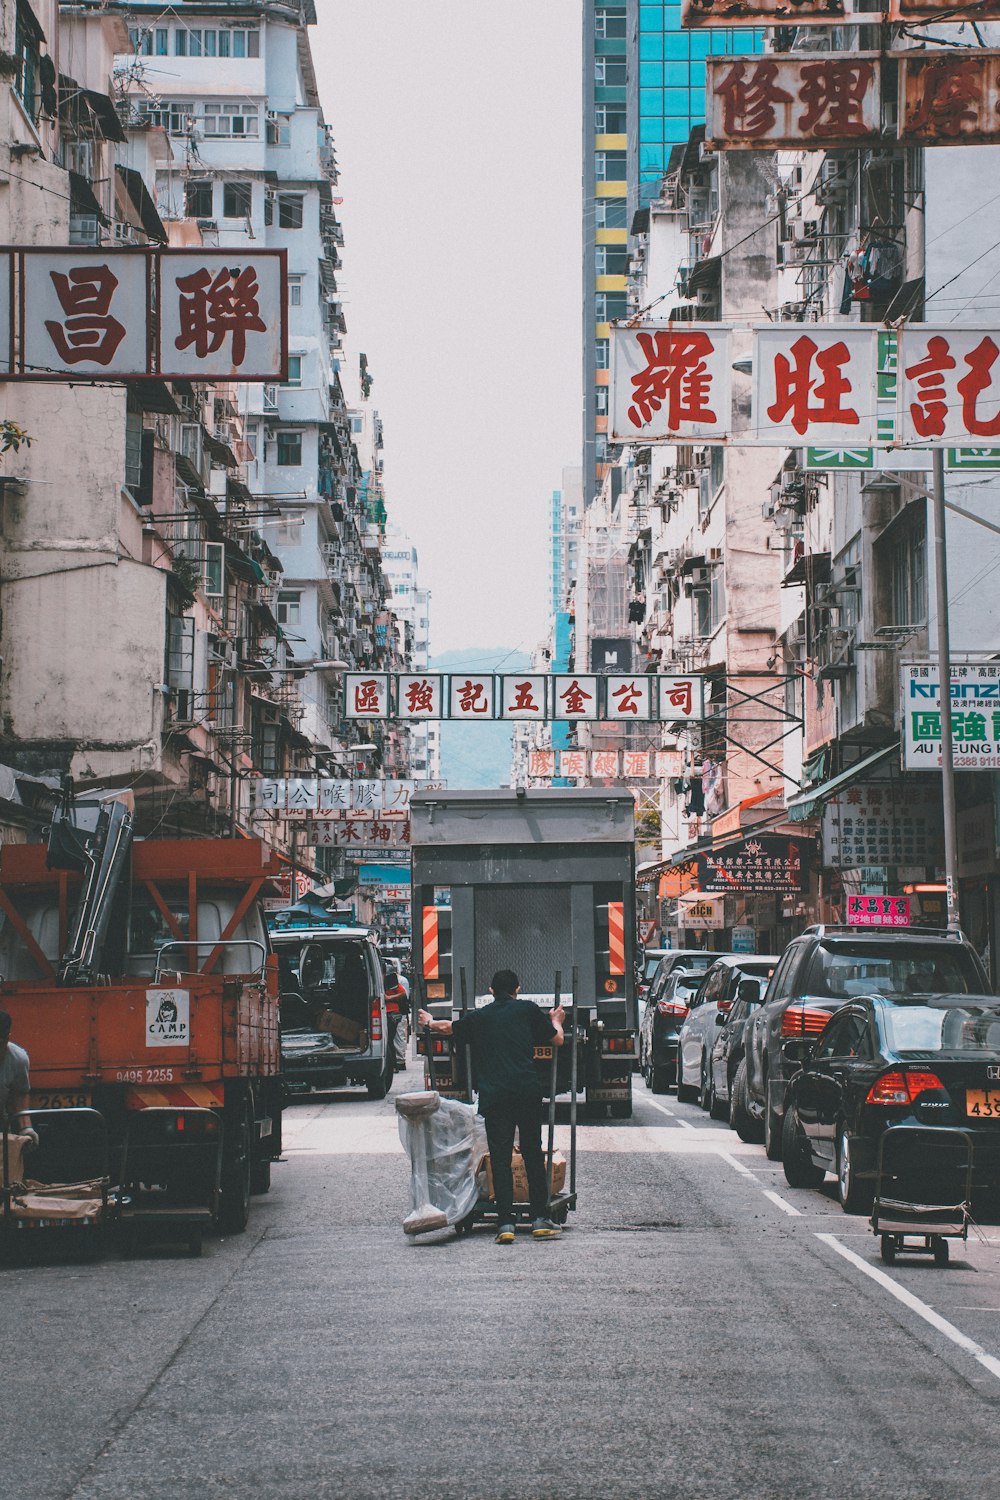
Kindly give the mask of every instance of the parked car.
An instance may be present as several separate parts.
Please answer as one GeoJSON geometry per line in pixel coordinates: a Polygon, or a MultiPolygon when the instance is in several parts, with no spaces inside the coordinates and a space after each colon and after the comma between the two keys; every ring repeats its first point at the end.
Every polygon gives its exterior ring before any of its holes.
{"type": "Polygon", "coordinates": [[[760,955],[741,961],[737,972],[739,976],[731,1006],[727,1015],[720,1009],[716,1019],[717,1033],[711,1049],[711,1096],[709,1107],[714,1118],[731,1120],[734,1078],[744,1055],[744,1033],[749,1018],[761,1005],[769,981],[778,962],[778,956],[760,955]]]}
{"type": "Polygon", "coordinates": [[[640,1021],[639,1046],[639,1066],[648,1088],[654,1093],[664,1093],[673,1085],[676,1073],[677,1034],[688,1013],[689,1001],[704,979],[703,972],[676,969],[657,976],[649,992],[640,1021]]]}
{"type": "Polygon", "coordinates": [[[800,1048],[788,1045],[820,1034],[831,1014],[852,998],[873,995],[900,997],[937,993],[986,994],[991,988],[978,956],[963,936],[916,930],[858,930],[818,926],[809,928],[787,946],[771,979],[764,1002],[746,1025],[744,1063],[734,1079],[736,1127],[741,1132],[762,1129],[768,1157],[779,1160],[785,1092],[792,1074],[798,1069],[800,1048]]]}
{"type": "Polygon", "coordinates": [[[647,948],[642,953],[637,962],[638,973],[637,990],[637,1000],[641,1006],[650,990],[658,968],[663,958],[667,956],[669,950],[658,948],[647,948]]]}
{"type": "Polygon", "coordinates": [[[786,1178],[793,1187],[820,1186],[827,1172],[836,1173],[839,1200],[847,1213],[867,1213],[872,1206],[880,1137],[893,1125],[959,1126],[973,1136],[974,1182],[995,1187],[1000,1160],[1000,1000],[992,996],[961,994],[860,998],[834,1012],[817,1041],[798,1044],[809,1053],[788,1087],[782,1130],[782,1157],[786,1178]]]}
{"type": "Polygon", "coordinates": [[[657,970],[658,975],[661,971],[665,976],[677,969],[705,972],[720,954],[704,950],[682,949],[673,949],[665,953],[657,970]]]}
{"type": "Polygon", "coordinates": [[[272,929],[270,939],[278,957],[281,1016],[281,1058],[285,1085],[291,1092],[339,1087],[347,1083],[363,1084],[370,1098],[383,1099],[391,1086],[394,1068],[386,1005],[383,970],[378,948],[367,929],[318,925],[272,929]]]}
{"type": "Polygon", "coordinates": [[[680,1101],[697,1098],[702,1107],[711,1111],[716,1118],[721,1117],[715,1100],[711,1060],[719,1026],[727,1020],[737,999],[742,981],[748,979],[767,979],[773,970],[776,960],[768,956],[728,955],[717,958],[707,971],[690,1004],[689,1012],[682,1025],[678,1037],[677,1096],[680,1101]]]}

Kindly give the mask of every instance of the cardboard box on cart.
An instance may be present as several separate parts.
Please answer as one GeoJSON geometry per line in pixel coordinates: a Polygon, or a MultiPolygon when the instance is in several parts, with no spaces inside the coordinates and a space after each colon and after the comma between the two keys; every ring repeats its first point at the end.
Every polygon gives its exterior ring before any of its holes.
{"type": "MultiPolygon", "coordinates": [[[[512,1159],[512,1167],[514,1183],[514,1203],[528,1202],[529,1196],[527,1177],[523,1159],[519,1151],[515,1149],[512,1159]]],[[[566,1160],[562,1153],[556,1149],[553,1156],[553,1173],[552,1190],[553,1194],[561,1193],[565,1185],[566,1173],[566,1160]]],[[[485,1197],[494,1198],[492,1170],[489,1154],[482,1158],[479,1171],[483,1178],[485,1186],[485,1197]]],[[[548,1172],[548,1158],[546,1153],[546,1169],[548,1172]]]]}

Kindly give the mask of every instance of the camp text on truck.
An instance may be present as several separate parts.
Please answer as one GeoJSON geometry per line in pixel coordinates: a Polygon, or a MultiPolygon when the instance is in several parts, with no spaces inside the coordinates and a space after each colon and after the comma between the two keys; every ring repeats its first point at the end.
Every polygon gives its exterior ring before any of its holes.
{"type": "MultiPolygon", "coordinates": [[[[559,789],[525,791],[415,792],[411,801],[414,962],[426,1008],[437,1018],[452,1018],[468,1007],[490,1002],[489,981],[496,970],[510,967],[519,974],[522,996],[551,1007],[557,972],[561,977],[561,998],[568,1004],[575,969],[579,1020],[578,1069],[589,1112],[629,1117],[632,1110],[632,1071],[637,1048],[634,960],[634,801],[630,794],[615,790],[559,789]]],[[[464,1052],[447,1037],[435,1038],[435,1087],[456,1097],[468,1096],[464,1052]]],[[[566,1046],[558,1057],[559,1092],[569,1089],[570,1048],[566,1046]]]]}

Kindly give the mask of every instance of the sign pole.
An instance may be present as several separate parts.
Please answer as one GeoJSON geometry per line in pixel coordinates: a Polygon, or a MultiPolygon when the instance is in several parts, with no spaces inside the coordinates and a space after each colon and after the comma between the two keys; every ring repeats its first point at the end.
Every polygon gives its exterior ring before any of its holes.
{"type": "Polygon", "coordinates": [[[960,929],[957,854],[957,830],[950,685],[950,636],[947,579],[944,449],[936,446],[933,451],[933,502],[935,545],[935,591],[936,595],[939,693],[941,728],[941,761],[945,862],[947,893],[947,925],[950,932],[960,929]]]}

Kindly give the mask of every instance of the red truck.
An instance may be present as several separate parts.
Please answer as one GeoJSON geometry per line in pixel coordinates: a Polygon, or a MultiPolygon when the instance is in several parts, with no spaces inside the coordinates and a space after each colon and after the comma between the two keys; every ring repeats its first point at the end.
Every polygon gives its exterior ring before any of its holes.
{"type": "Polygon", "coordinates": [[[0,852],[0,1007],[11,1012],[14,1038],[30,1052],[32,1110],[95,1110],[106,1128],[110,1180],[123,1203],[155,1176],[165,1214],[205,1191],[204,1158],[190,1151],[193,1138],[210,1136],[216,1164],[211,1199],[220,1226],[229,1234],[246,1228],[252,1194],[268,1191],[272,1161],[281,1153],[282,1096],[277,968],[270,951],[259,897],[271,893],[278,860],[255,839],[133,840],[129,794],[109,793],[75,801],[67,797],[53,818],[47,844],[7,845],[0,852]],[[129,1134],[144,1137],[144,1166],[128,1165],[129,1134]],[[144,1110],[146,1131],[132,1130],[144,1110]]]}

